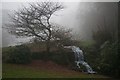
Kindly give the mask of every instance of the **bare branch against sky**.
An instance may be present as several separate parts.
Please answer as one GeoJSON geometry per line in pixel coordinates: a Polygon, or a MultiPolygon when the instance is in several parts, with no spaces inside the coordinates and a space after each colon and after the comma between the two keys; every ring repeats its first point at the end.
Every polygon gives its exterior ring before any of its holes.
{"type": "MultiPolygon", "coordinates": [[[[114,22],[112,20],[118,20],[116,19],[117,13],[116,15],[117,11],[117,7],[114,6],[117,6],[116,3],[105,3],[107,4],[103,3],[99,4],[100,3],[95,3],[92,1],[100,1],[102,0],[89,0],[89,2],[85,3],[79,3],[79,2],[83,0],[79,0],[78,0],[75,2],[72,0],[70,0],[70,2],[66,0],[62,3],[65,5],[65,9],[60,11],[59,11],[52,16],[51,21],[57,23],[66,27],[73,28],[74,28],[73,30],[75,34],[75,35],[79,36],[77,35],[81,36],[77,38],[81,38],[84,39],[82,38],[90,39],[91,37],[90,30],[92,26],[94,26],[99,25],[97,24],[103,25],[102,22],[103,16],[106,16],[107,21],[108,19],[107,23],[110,23],[107,25],[113,24],[110,22],[114,22]],[[107,12],[112,14],[107,15],[107,12]],[[88,3],[91,1],[93,2],[92,3],[88,3]],[[94,21],[96,22],[94,25],[94,21]],[[97,9],[98,8],[100,9],[97,9]]],[[[19,3],[19,0],[16,1],[12,0],[15,2],[10,2],[10,0],[9,1],[8,3],[7,0],[3,0],[5,1],[2,1],[2,25],[3,25],[8,22],[9,22],[8,13],[11,14],[12,14],[13,11],[22,8],[22,6],[28,6],[28,2],[30,1],[24,2],[21,0],[19,3]]],[[[3,29],[2,31],[4,35],[3,35],[2,39],[3,37],[3,43],[5,46],[18,44],[22,42],[26,42],[26,39],[22,38],[15,38],[15,37],[10,35],[7,31],[3,29]]],[[[114,1],[112,0],[103,0],[106,1],[114,1]]],[[[84,2],[88,0],[84,0],[82,1],[84,2]]],[[[113,0],[116,1],[118,0],[113,0]]],[[[114,21],[116,22],[118,21],[114,21]]],[[[28,38],[27,40],[29,40],[28,38]]]]}

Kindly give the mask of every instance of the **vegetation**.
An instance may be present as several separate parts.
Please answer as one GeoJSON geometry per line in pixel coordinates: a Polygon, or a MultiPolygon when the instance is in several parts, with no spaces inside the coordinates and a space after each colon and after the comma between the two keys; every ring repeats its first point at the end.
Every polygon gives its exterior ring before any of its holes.
{"type": "Polygon", "coordinates": [[[6,48],[3,49],[3,56],[2,54],[3,58],[2,56],[3,60],[2,58],[3,62],[14,63],[18,63],[16,64],[20,63],[21,64],[22,63],[27,64],[25,63],[30,63],[31,61],[31,55],[30,51],[28,47],[24,45],[20,45],[18,46],[6,48]]]}
{"type": "Polygon", "coordinates": [[[87,62],[91,64],[91,65],[94,69],[95,70],[99,73],[107,75],[114,77],[118,77],[119,79],[120,72],[119,74],[120,70],[120,64],[119,66],[120,55],[119,57],[120,53],[118,53],[119,44],[117,36],[117,28],[116,30],[108,29],[109,27],[104,26],[100,26],[99,25],[98,30],[94,31],[93,34],[94,43],[90,44],[92,45],[86,46],[86,44],[83,44],[82,46],[84,49],[86,53],[85,55],[87,62]]]}
{"type": "MultiPolygon", "coordinates": [[[[120,56],[118,52],[117,51],[118,47],[118,43],[117,42],[115,43],[106,43],[103,48],[98,50],[95,46],[96,46],[94,42],[81,42],[83,43],[79,46],[81,46],[85,54],[83,55],[85,55],[85,59],[90,65],[97,73],[111,76],[115,77],[119,77],[120,72],[119,63],[119,58],[120,56]],[[113,74],[114,72],[114,76],[113,74]]],[[[55,51],[51,51],[50,54],[45,51],[37,52],[29,52],[29,56],[28,53],[27,54],[27,56],[23,56],[22,54],[23,54],[25,50],[25,54],[27,52],[29,51],[26,51],[28,49],[24,47],[26,46],[21,45],[21,48],[20,46],[5,48],[3,50],[3,60],[4,62],[17,63],[26,63],[26,60],[28,64],[32,58],[32,60],[42,60],[46,62],[47,61],[52,61],[58,64],[63,65],[69,66],[70,70],[71,69],[75,68],[74,59],[74,54],[70,51],[72,50],[65,50],[59,47],[59,49],[57,49],[57,46],[55,51]],[[25,62],[22,61],[25,60],[25,62]]],[[[81,66],[81,69],[82,67],[84,71],[85,70],[84,67],[81,66]]]]}
{"type": "MultiPolygon", "coordinates": [[[[54,24],[50,23],[51,16],[57,11],[63,9],[63,5],[53,2],[43,2],[39,4],[32,4],[27,8],[25,7],[21,10],[17,11],[12,19],[12,23],[7,26],[9,31],[13,34],[14,34],[18,36],[34,37],[33,42],[34,46],[24,45],[15,46],[13,47],[3,48],[3,62],[12,63],[22,64],[29,63],[33,60],[41,60],[45,62],[48,61],[52,61],[58,64],[63,65],[67,65],[73,68],[74,64],[74,56],[73,52],[70,51],[72,50],[68,50],[62,49],[63,45],[76,45],[80,47],[83,51],[85,56],[85,59],[96,72],[101,74],[108,75],[114,77],[119,78],[120,72],[120,53],[116,51],[120,48],[117,47],[120,46],[120,43],[117,38],[117,30],[115,29],[108,29],[109,27],[105,25],[103,26],[98,26],[98,29],[95,31],[93,31],[93,41],[77,41],[73,39],[71,32],[73,30],[69,29],[63,28],[59,25],[54,24]],[[42,50],[40,51],[33,51],[32,47],[35,47],[36,49],[35,45],[39,45],[38,49],[36,50],[42,50]],[[46,51],[43,49],[46,48],[46,51]]],[[[16,68],[16,65],[14,65],[4,64],[3,76],[8,77],[35,77],[54,77],[52,76],[61,77],[84,77],[89,78],[91,76],[85,75],[72,75],[66,76],[61,74],[62,73],[49,73],[49,70],[33,70],[27,66],[24,70],[23,66],[16,68]],[[60,74],[61,75],[62,76],[57,76],[60,74]]],[[[84,70],[83,66],[80,67],[84,70]]]]}
{"type": "MultiPolygon", "coordinates": [[[[23,65],[9,64],[3,64],[3,71],[2,76],[3,80],[5,78],[106,78],[104,79],[108,78],[108,79],[110,78],[105,76],[99,75],[93,75],[95,74],[91,75],[85,74],[84,73],[76,72],[72,70],[67,70],[67,72],[65,68],[65,70],[63,70],[57,67],[57,71],[53,69],[49,68],[51,69],[46,68],[42,68],[29,66],[23,65]]],[[[54,68],[54,65],[53,66],[54,68]]]]}
{"type": "Polygon", "coordinates": [[[57,39],[57,40],[62,38],[62,36],[67,37],[69,37],[66,35],[70,33],[70,32],[69,28],[68,30],[66,29],[62,29],[60,25],[56,27],[56,25],[55,25],[50,22],[51,18],[51,15],[52,17],[54,13],[58,11],[63,9],[64,7],[60,3],[54,2],[42,2],[40,3],[30,4],[29,7],[24,7],[20,10],[15,12],[13,17],[12,15],[11,18],[11,23],[7,24],[7,26],[6,26],[8,30],[11,34],[16,35],[18,37],[32,37],[36,40],[40,41],[44,41],[46,44],[46,50],[49,54],[50,48],[50,41],[57,39]],[[57,37],[56,35],[57,33],[57,37]],[[64,36],[65,35],[67,36],[64,36]]]}
{"type": "MultiPolygon", "coordinates": [[[[32,53],[32,59],[39,60],[50,61],[48,60],[55,62],[55,63],[63,65],[70,66],[72,67],[74,64],[74,59],[75,61],[74,56],[74,54],[71,49],[69,50],[65,49],[61,46],[57,46],[51,45],[51,50],[50,54],[45,51],[33,52],[32,53]]],[[[40,49],[44,49],[42,48],[37,48],[40,49]]],[[[64,44],[66,44],[65,42],[64,44]]]]}

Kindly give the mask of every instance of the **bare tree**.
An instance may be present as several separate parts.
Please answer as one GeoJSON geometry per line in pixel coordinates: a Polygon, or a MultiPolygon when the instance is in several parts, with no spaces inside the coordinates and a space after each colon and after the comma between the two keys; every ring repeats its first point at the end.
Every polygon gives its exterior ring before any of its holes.
{"type": "Polygon", "coordinates": [[[70,41],[73,39],[72,30],[73,29],[63,27],[63,26],[58,25],[54,25],[52,33],[52,39],[56,41],[58,42],[56,43],[61,43],[59,44],[63,45],[70,42],[71,43],[70,41]]]}
{"type": "Polygon", "coordinates": [[[42,2],[40,3],[36,3],[32,4],[31,3],[29,7],[22,7],[24,8],[20,10],[15,12],[14,16],[11,17],[12,21],[7,27],[8,29],[11,33],[12,34],[19,36],[22,36],[31,37],[31,36],[39,38],[39,40],[45,41],[46,43],[46,48],[49,53],[50,49],[50,41],[52,38],[52,33],[53,29],[52,28],[52,24],[50,22],[51,17],[55,12],[64,8],[60,3],[56,2],[42,2]]]}

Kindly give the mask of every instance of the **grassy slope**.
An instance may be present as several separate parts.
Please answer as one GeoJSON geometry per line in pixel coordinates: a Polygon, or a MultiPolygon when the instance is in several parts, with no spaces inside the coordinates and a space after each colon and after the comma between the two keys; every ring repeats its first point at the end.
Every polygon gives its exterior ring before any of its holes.
{"type": "Polygon", "coordinates": [[[61,72],[57,71],[57,72],[53,70],[47,69],[40,69],[29,66],[20,65],[12,64],[3,64],[3,75],[2,73],[3,78],[107,78],[107,77],[95,74],[88,74],[77,72],[74,71],[74,73],[71,69],[69,73],[67,72],[63,72],[59,71],[61,72]]]}

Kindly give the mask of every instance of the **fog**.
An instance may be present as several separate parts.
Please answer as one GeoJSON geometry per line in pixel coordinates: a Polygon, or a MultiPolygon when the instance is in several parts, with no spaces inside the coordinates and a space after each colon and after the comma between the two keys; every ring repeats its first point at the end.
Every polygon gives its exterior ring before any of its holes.
{"type": "MultiPolygon", "coordinates": [[[[117,3],[109,2],[100,2],[102,3],[94,2],[65,2],[62,4],[66,7],[62,10],[57,12],[52,16],[51,21],[52,22],[59,24],[68,28],[72,28],[73,29],[73,33],[76,37],[77,39],[84,40],[92,40],[92,30],[96,30],[97,28],[97,26],[104,26],[105,22],[108,27],[108,28],[112,28],[113,31],[115,27],[116,29],[117,27],[118,10],[117,3]]],[[[2,24],[4,27],[4,24],[9,22],[9,18],[8,14],[14,13],[12,12],[15,10],[19,10],[17,9],[22,8],[23,4],[24,6],[28,6],[28,3],[14,2],[5,2],[7,3],[2,3],[2,24]]],[[[8,30],[3,29],[2,32],[2,40],[3,46],[7,46],[14,45],[24,42],[26,42],[30,39],[22,38],[16,38],[15,36],[11,35],[6,31],[8,30]]]]}
{"type": "Polygon", "coordinates": [[[117,3],[109,2],[96,2],[92,3],[80,3],[79,6],[77,14],[78,17],[77,18],[78,28],[76,28],[79,32],[80,33],[82,38],[85,39],[92,39],[92,31],[93,31],[97,30],[98,26],[103,26],[103,28],[106,24],[107,29],[116,30],[118,27],[118,7],[117,3]]]}

